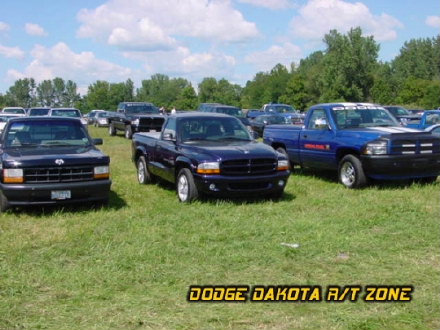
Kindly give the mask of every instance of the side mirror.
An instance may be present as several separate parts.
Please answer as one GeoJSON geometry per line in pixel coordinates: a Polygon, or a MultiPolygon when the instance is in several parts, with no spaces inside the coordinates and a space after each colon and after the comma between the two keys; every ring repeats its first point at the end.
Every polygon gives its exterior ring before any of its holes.
{"type": "Polygon", "coordinates": [[[176,141],[176,140],[172,133],[164,133],[163,136],[163,140],[168,141],[176,141]]]}
{"type": "Polygon", "coordinates": [[[264,125],[267,125],[268,123],[267,119],[266,121],[265,119],[263,122],[264,125]]]}
{"type": "Polygon", "coordinates": [[[103,143],[103,139],[101,138],[95,138],[92,140],[94,145],[102,145],[103,143]]]}

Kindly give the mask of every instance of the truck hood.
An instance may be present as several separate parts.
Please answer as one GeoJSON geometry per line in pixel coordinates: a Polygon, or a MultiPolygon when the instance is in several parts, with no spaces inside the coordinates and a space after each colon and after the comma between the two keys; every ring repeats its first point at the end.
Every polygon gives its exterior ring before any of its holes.
{"type": "Polygon", "coordinates": [[[279,154],[270,146],[254,141],[229,141],[225,142],[224,140],[218,142],[210,141],[198,141],[197,144],[187,144],[181,146],[185,154],[190,154],[193,158],[207,160],[208,157],[213,161],[233,160],[247,158],[245,159],[268,158],[278,158],[279,154]]]}
{"type": "Polygon", "coordinates": [[[28,167],[51,166],[90,165],[100,164],[104,165],[109,163],[109,157],[104,154],[99,150],[94,147],[53,147],[33,147],[26,148],[22,147],[18,148],[10,148],[3,150],[2,159],[3,157],[3,166],[8,168],[11,167],[28,167]],[[58,165],[54,162],[61,159],[64,163],[58,165]]]}

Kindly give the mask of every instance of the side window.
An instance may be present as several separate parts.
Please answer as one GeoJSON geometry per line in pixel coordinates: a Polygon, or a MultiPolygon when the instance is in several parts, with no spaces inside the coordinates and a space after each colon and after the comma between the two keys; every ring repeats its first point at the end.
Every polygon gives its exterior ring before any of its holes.
{"type": "Polygon", "coordinates": [[[170,137],[174,139],[176,138],[176,118],[169,118],[163,131],[163,136],[167,135],[165,134],[170,134],[170,137]]]}
{"type": "Polygon", "coordinates": [[[309,121],[307,128],[310,129],[319,130],[323,130],[325,126],[327,128],[328,120],[327,116],[324,109],[314,109],[309,121]]]}

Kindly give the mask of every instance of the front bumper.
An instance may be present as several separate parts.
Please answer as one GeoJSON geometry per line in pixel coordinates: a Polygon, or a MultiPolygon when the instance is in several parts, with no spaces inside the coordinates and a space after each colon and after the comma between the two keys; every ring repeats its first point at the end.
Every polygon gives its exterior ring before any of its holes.
{"type": "Polygon", "coordinates": [[[361,159],[366,175],[374,179],[407,179],[416,178],[431,177],[440,175],[440,154],[419,155],[397,155],[361,156],[361,159]]]}
{"type": "Polygon", "coordinates": [[[108,200],[111,183],[111,179],[108,180],[98,180],[81,182],[67,183],[28,184],[0,184],[0,188],[6,198],[9,205],[14,206],[63,204],[70,203],[101,201],[108,200]],[[55,200],[51,198],[52,191],[70,191],[71,197],[66,199],[55,200]]]}
{"type": "Polygon", "coordinates": [[[291,171],[279,171],[274,174],[268,175],[253,176],[249,177],[243,176],[202,175],[194,174],[195,183],[199,192],[210,195],[227,196],[240,196],[244,197],[265,194],[275,194],[283,191],[287,183],[291,171]]]}

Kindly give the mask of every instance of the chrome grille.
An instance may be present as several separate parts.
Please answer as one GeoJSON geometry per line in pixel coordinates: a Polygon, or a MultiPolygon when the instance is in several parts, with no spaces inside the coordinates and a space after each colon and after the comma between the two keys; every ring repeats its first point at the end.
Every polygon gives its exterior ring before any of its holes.
{"type": "Polygon", "coordinates": [[[259,175],[270,174],[276,171],[277,165],[277,160],[273,159],[242,159],[238,160],[223,161],[221,164],[221,172],[223,175],[240,176],[246,176],[259,175]]]}
{"type": "Polygon", "coordinates": [[[26,183],[37,183],[60,182],[69,182],[86,181],[93,180],[93,167],[89,166],[73,166],[69,167],[60,167],[38,168],[24,168],[24,178],[26,183]]]}
{"type": "Polygon", "coordinates": [[[427,139],[419,139],[415,140],[401,139],[391,141],[391,154],[403,154],[401,155],[410,154],[431,154],[440,153],[440,139],[435,139],[429,138],[427,139]]]}

